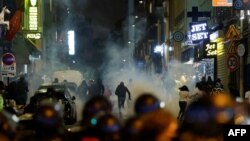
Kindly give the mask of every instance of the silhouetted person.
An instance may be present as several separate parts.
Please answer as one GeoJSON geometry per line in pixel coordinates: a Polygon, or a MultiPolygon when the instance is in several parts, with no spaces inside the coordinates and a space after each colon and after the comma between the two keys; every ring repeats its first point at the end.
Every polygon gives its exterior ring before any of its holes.
{"type": "Polygon", "coordinates": [[[215,88],[218,88],[223,90],[224,88],[223,84],[221,83],[221,79],[217,78],[217,80],[215,82],[215,88]]]}
{"type": "Polygon", "coordinates": [[[184,115],[186,109],[189,96],[189,90],[187,86],[185,85],[179,88],[180,91],[179,92],[179,109],[180,107],[179,113],[177,118],[181,120],[183,119],[184,115]]]}
{"type": "Polygon", "coordinates": [[[59,79],[57,78],[55,78],[53,82],[54,83],[59,83],[59,79]]]}
{"type": "Polygon", "coordinates": [[[20,78],[17,82],[17,91],[18,93],[16,101],[17,105],[26,105],[27,97],[28,97],[28,93],[29,89],[28,90],[28,85],[27,81],[26,81],[24,76],[20,76],[20,78]]]}
{"type": "Polygon", "coordinates": [[[103,95],[104,93],[104,89],[105,89],[101,79],[97,79],[96,83],[95,84],[95,90],[94,95],[103,95]]]}
{"type": "Polygon", "coordinates": [[[118,105],[119,109],[124,108],[124,105],[126,97],[126,93],[128,93],[129,97],[129,100],[131,100],[131,97],[130,92],[126,86],[125,87],[124,82],[120,82],[120,83],[117,87],[115,91],[115,93],[118,97],[118,105]]]}
{"type": "Polygon", "coordinates": [[[231,96],[234,100],[238,97],[240,97],[240,95],[239,91],[236,87],[235,84],[231,83],[230,82],[228,88],[229,86],[229,92],[231,96]]]}
{"type": "Polygon", "coordinates": [[[8,95],[9,99],[15,99],[13,100],[18,101],[16,100],[17,98],[17,94],[18,96],[17,89],[17,82],[15,81],[11,81],[6,90],[7,90],[8,95]]]}
{"type": "Polygon", "coordinates": [[[206,89],[208,94],[210,94],[212,90],[214,87],[214,83],[211,77],[212,76],[208,76],[206,83],[206,89]]]}
{"type": "Polygon", "coordinates": [[[86,81],[87,80],[83,80],[79,87],[77,89],[77,93],[82,99],[87,100],[88,98],[87,99],[88,93],[88,85],[86,81]]]}

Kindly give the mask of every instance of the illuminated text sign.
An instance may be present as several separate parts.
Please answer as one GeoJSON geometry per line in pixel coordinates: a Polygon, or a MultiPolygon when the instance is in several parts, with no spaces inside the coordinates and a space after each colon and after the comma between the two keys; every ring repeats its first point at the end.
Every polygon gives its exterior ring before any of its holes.
{"type": "Polygon", "coordinates": [[[208,43],[210,44],[206,44],[205,48],[205,52],[207,57],[212,57],[217,55],[217,43],[208,43]]]}
{"type": "Polygon", "coordinates": [[[193,23],[190,23],[191,36],[191,40],[195,43],[197,43],[202,40],[204,39],[208,39],[209,35],[208,34],[207,27],[207,23],[205,22],[197,22],[193,23]]]}
{"type": "Polygon", "coordinates": [[[33,39],[40,39],[41,37],[41,33],[27,33],[26,38],[33,39]]]}
{"type": "Polygon", "coordinates": [[[38,13],[37,0],[30,0],[29,15],[29,30],[38,30],[38,13]]]}
{"type": "Polygon", "coordinates": [[[227,7],[232,6],[232,0],[213,0],[212,2],[212,6],[215,7],[227,7]]]}

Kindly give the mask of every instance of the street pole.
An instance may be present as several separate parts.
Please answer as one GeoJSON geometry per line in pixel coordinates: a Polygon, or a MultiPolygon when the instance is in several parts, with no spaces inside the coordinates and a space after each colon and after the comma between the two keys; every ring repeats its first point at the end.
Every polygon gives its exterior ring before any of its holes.
{"type": "MultiPolygon", "coordinates": [[[[240,91],[240,96],[243,100],[244,99],[243,90],[243,84],[244,86],[243,78],[244,80],[243,75],[243,56],[240,56],[240,85],[239,90],[240,88],[239,93],[240,91]]],[[[241,32],[240,30],[241,36],[241,40],[243,37],[243,20],[245,19],[241,19],[240,22],[240,28],[241,32]]],[[[244,15],[244,10],[239,11],[242,13],[239,15],[244,15]]]]}

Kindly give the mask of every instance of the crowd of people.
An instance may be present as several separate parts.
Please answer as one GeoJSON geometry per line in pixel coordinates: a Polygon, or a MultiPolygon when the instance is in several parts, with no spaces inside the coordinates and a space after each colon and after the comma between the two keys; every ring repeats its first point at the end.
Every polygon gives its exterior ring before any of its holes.
{"type": "MultiPolygon", "coordinates": [[[[133,109],[133,114],[125,118],[118,115],[114,112],[113,105],[108,97],[105,96],[105,88],[101,81],[90,81],[88,86],[87,81],[83,81],[82,85],[77,89],[78,93],[86,98],[81,115],[80,121],[70,127],[65,125],[61,111],[57,104],[52,102],[41,105],[37,111],[33,114],[31,124],[32,129],[24,130],[20,126],[17,119],[13,127],[13,117],[9,111],[3,105],[0,115],[0,141],[68,141],[72,140],[77,141],[197,141],[195,140],[204,141],[212,140],[215,141],[223,141],[225,125],[248,125],[250,120],[250,104],[248,101],[238,102],[229,94],[223,91],[224,88],[219,79],[211,83],[210,79],[204,79],[196,84],[197,90],[191,93],[189,88],[185,85],[179,88],[179,112],[177,116],[168,110],[168,103],[162,104],[162,101],[153,93],[145,92],[140,94],[134,101],[133,109]],[[214,89],[220,89],[219,94],[213,94],[214,89]],[[195,99],[190,102],[189,99],[195,99]]],[[[122,81],[117,86],[114,93],[118,98],[118,107],[123,109],[126,97],[128,94],[128,99],[132,99],[130,91],[122,81]]],[[[0,102],[1,105],[1,97],[0,102]]]]}
{"type": "Polygon", "coordinates": [[[77,124],[71,127],[68,127],[64,125],[61,113],[55,103],[41,105],[39,109],[33,116],[32,124],[33,130],[20,130],[17,125],[16,128],[12,128],[8,114],[3,110],[0,114],[0,141],[68,141],[72,140],[77,141],[197,141],[195,140],[204,141],[212,140],[217,141],[223,141],[224,129],[225,125],[233,125],[250,124],[247,122],[250,118],[249,103],[238,103],[231,98],[228,94],[224,93],[217,95],[209,95],[203,96],[188,105],[182,114],[182,121],[178,120],[167,108],[162,106],[161,101],[152,93],[143,93],[135,100],[134,107],[134,114],[126,119],[119,117],[113,113],[113,106],[108,98],[102,95],[93,96],[85,102],[82,112],[82,118],[77,124]]]}

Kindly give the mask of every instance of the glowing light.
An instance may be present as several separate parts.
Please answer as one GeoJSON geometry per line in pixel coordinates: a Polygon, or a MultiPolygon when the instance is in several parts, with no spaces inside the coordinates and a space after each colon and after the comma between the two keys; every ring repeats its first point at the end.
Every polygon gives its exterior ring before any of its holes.
{"type": "Polygon", "coordinates": [[[207,39],[209,37],[208,34],[207,27],[207,23],[197,23],[199,24],[195,23],[192,23],[190,24],[191,28],[191,37],[192,41],[199,41],[205,39],[207,39]]]}
{"type": "Polygon", "coordinates": [[[12,115],[12,120],[16,122],[19,122],[19,119],[16,115],[12,115]]]}
{"type": "Polygon", "coordinates": [[[163,46],[161,45],[157,45],[154,49],[154,53],[159,53],[163,54],[163,46]]]}
{"type": "Polygon", "coordinates": [[[28,33],[26,36],[26,38],[33,39],[40,39],[41,38],[41,34],[39,33],[28,33]]]}
{"type": "Polygon", "coordinates": [[[37,0],[30,0],[31,6],[36,6],[37,0]]]}
{"type": "Polygon", "coordinates": [[[32,30],[37,30],[38,28],[38,8],[36,7],[29,7],[29,29],[32,30]]]}
{"type": "Polygon", "coordinates": [[[132,27],[135,27],[135,24],[133,24],[132,27]]]}
{"type": "Polygon", "coordinates": [[[143,0],[140,0],[139,3],[142,4],[143,4],[143,0]]]}
{"type": "Polygon", "coordinates": [[[165,102],[160,102],[160,107],[163,108],[165,107],[165,102]]]}
{"type": "Polygon", "coordinates": [[[136,20],[138,17],[139,16],[135,16],[136,20]]]}
{"type": "Polygon", "coordinates": [[[173,51],[173,47],[169,47],[169,51],[173,51]]]}
{"type": "Polygon", "coordinates": [[[93,118],[92,118],[90,122],[91,122],[92,125],[96,125],[97,123],[97,119],[93,118]]]}
{"type": "Polygon", "coordinates": [[[132,42],[128,41],[128,45],[129,44],[132,42]]]}
{"type": "Polygon", "coordinates": [[[72,29],[71,31],[68,31],[68,43],[69,51],[69,55],[75,55],[75,33],[72,29]]]}
{"type": "Polygon", "coordinates": [[[206,55],[209,56],[213,56],[217,55],[217,44],[215,43],[209,43],[211,44],[206,44],[205,49],[206,55]]]}

